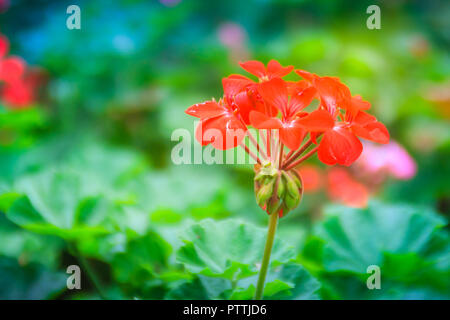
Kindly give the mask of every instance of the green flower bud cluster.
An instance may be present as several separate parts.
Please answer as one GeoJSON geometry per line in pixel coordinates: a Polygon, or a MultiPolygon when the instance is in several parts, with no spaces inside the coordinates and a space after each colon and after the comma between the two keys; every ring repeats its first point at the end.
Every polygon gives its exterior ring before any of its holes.
{"type": "Polygon", "coordinates": [[[301,177],[299,175],[294,169],[288,171],[277,169],[270,163],[255,166],[255,174],[254,183],[256,200],[259,206],[269,214],[278,213],[285,215],[298,206],[301,200],[303,192],[301,177]]]}

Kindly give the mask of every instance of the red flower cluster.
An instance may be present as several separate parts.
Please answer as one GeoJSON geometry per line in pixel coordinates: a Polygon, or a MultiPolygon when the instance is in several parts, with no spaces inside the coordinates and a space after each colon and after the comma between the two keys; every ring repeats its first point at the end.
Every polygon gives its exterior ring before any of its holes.
{"type": "Polygon", "coordinates": [[[38,83],[36,76],[31,71],[27,69],[25,61],[19,57],[13,56],[7,56],[9,49],[9,40],[4,36],[0,34],[0,81],[2,85],[0,93],[1,100],[9,107],[16,109],[23,108],[30,105],[34,100],[34,95],[35,89],[38,83]]]}
{"type": "MultiPolygon", "coordinates": [[[[242,68],[258,78],[257,82],[241,75],[231,75],[223,79],[224,96],[218,101],[213,100],[191,106],[185,112],[201,120],[196,133],[197,140],[203,145],[212,144],[214,148],[223,150],[242,145],[249,126],[262,130],[267,130],[266,156],[279,150],[280,168],[289,170],[317,152],[320,161],[328,165],[339,164],[349,166],[360,156],[363,146],[357,137],[385,144],[389,142],[389,134],[385,126],[374,117],[366,112],[372,105],[357,95],[352,96],[349,89],[337,77],[323,77],[302,70],[294,70],[303,79],[296,81],[286,81],[282,78],[293,72],[294,66],[283,67],[276,60],[271,60],[266,67],[260,61],[250,61],[240,64],[242,68]],[[309,112],[305,110],[316,98],[319,102],[316,109],[309,112]],[[269,137],[272,130],[278,131],[279,139],[275,141],[269,137]],[[313,144],[314,148],[301,158],[297,159],[313,144]],[[282,155],[284,146],[290,149],[289,155],[282,155]],[[217,134],[208,134],[208,130],[214,130],[217,134]],[[310,139],[303,143],[308,134],[310,139]]],[[[257,144],[257,151],[263,149],[257,144]]]]}

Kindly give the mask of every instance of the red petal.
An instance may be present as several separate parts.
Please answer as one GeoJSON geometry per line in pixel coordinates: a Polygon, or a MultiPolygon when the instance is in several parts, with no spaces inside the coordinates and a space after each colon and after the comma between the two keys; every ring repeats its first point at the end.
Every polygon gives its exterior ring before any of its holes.
{"type": "Polygon", "coordinates": [[[280,78],[285,76],[292,72],[294,68],[293,66],[282,67],[280,63],[276,60],[272,60],[268,63],[267,68],[267,75],[271,78],[280,77],[280,78]]]}
{"type": "Polygon", "coordinates": [[[316,77],[314,81],[314,85],[318,91],[322,103],[332,114],[337,107],[346,108],[349,104],[351,97],[350,90],[345,85],[340,82],[338,78],[332,77],[316,77]]]}
{"type": "Polygon", "coordinates": [[[341,127],[336,127],[331,130],[326,131],[319,145],[318,154],[319,160],[328,165],[333,165],[337,163],[343,165],[348,166],[354,162],[358,158],[362,151],[362,145],[358,138],[353,133],[346,129],[341,127]]]}
{"type": "Polygon", "coordinates": [[[297,113],[305,108],[309,105],[310,105],[315,96],[317,91],[314,87],[309,87],[302,91],[297,94],[293,95],[289,103],[288,114],[290,115],[287,117],[292,117],[296,115],[297,113]]]}
{"type": "Polygon", "coordinates": [[[239,113],[241,116],[245,124],[250,124],[249,117],[250,112],[254,109],[254,104],[253,102],[246,91],[242,91],[235,96],[234,101],[237,107],[238,107],[239,113]]]}
{"type": "Polygon", "coordinates": [[[304,129],[296,125],[295,121],[290,122],[292,123],[285,124],[282,126],[284,127],[280,129],[280,138],[283,143],[291,150],[295,150],[299,148],[305,137],[307,133],[304,129]]]}
{"type": "Polygon", "coordinates": [[[240,144],[246,135],[246,127],[235,116],[230,115],[212,118],[201,121],[196,131],[196,139],[204,146],[211,143],[214,148],[221,150],[233,148],[240,144]]]}
{"type": "Polygon", "coordinates": [[[280,78],[275,78],[269,81],[261,83],[258,88],[258,91],[262,98],[264,100],[271,106],[273,106],[280,110],[285,117],[287,115],[288,93],[286,83],[280,78]]]}
{"type": "Polygon", "coordinates": [[[277,118],[273,118],[268,116],[263,113],[256,111],[251,111],[250,114],[250,122],[252,126],[258,129],[277,129],[282,128],[282,124],[280,120],[277,118]]]}
{"type": "Polygon", "coordinates": [[[308,116],[298,119],[298,124],[305,128],[307,131],[314,132],[322,132],[333,128],[335,123],[335,122],[331,116],[328,111],[321,109],[311,112],[308,116]]]}
{"type": "Polygon", "coordinates": [[[386,127],[382,123],[378,122],[372,122],[374,123],[369,123],[364,126],[356,125],[352,125],[352,130],[354,134],[364,139],[370,140],[378,143],[385,144],[389,143],[390,136],[388,131],[386,127]]]}
{"type": "Polygon", "coordinates": [[[196,104],[194,105],[185,110],[185,113],[192,116],[202,119],[206,119],[219,116],[224,114],[228,111],[225,108],[214,101],[205,101],[207,102],[196,104]]]}
{"type": "Polygon", "coordinates": [[[232,74],[228,76],[228,78],[233,79],[237,79],[246,80],[250,82],[255,83],[255,82],[247,77],[244,76],[239,74],[232,74]]]}
{"type": "Polygon", "coordinates": [[[357,113],[353,120],[353,123],[363,126],[367,124],[376,122],[378,120],[374,116],[364,112],[361,111],[357,113]]]}
{"type": "Polygon", "coordinates": [[[239,63],[242,68],[248,72],[260,78],[264,77],[266,74],[266,69],[263,63],[253,60],[254,61],[241,62],[239,63]]]}
{"type": "Polygon", "coordinates": [[[314,80],[315,74],[302,70],[295,70],[296,73],[304,79],[310,82],[312,82],[314,80]]]}
{"type": "Polygon", "coordinates": [[[352,104],[356,110],[367,110],[371,108],[371,106],[370,102],[363,100],[361,96],[359,95],[354,95],[356,96],[352,97],[352,104]]]}
{"type": "Polygon", "coordinates": [[[289,95],[293,95],[297,94],[311,86],[309,82],[305,80],[300,80],[295,82],[293,81],[286,81],[287,86],[289,95]]]}
{"type": "Polygon", "coordinates": [[[248,85],[252,83],[253,83],[250,79],[243,77],[236,77],[233,75],[230,76],[222,79],[222,83],[224,92],[224,95],[228,97],[232,97],[236,95],[241,91],[248,85]]]}

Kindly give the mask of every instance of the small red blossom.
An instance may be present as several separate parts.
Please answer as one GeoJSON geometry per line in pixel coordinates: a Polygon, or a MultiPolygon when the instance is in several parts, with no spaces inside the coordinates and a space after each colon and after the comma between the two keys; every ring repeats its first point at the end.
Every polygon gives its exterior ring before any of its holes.
{"type": "MultiPolygon", "coordinates": [[[[230,83],[229,79],[224,79],[223,84],[225,93],[223,98],[218,101],[213,100],[191,106],[186,111],[186,113],[200,119],[200,123],[196,130],[196,137],[202,146],[212,144],[214,148],[222,150],[233,148],[240,144],[244,138],[247,128],[239,109],[239,99],[235,98],[248,83],[242,79],[236,79],[232,78],[230,83]]],[[[249,106],[245,105],[244,109],[249,106]]]]}
{"type": "Polygon", "coordinates": [[[304,126],[313,136],[314,142],[318,133],[324,133],[318,149],[318,154],[319,160],[328,165],[340,164],[348,166],[354,162],[361,154],[363,147],[358,137],[384,144],[389,143],[389,134],[385,126],[376,120],[376,118],[366,113],[360,109],[355,112],[356,108],[367,107],[367,103],[358,96],[351,98],[346,103],[350,106],[343,117],[339,111],[333,116],[327,111],[323,109],[319,109],[313,112],[299,121],[299,124],[304,126]]]}
{"type": "Polygon", "coordinates": [[[258,77],[261,82],[270,80],[276,78],[281,78],[291,73],[294,68],[295,67],[291,66],[283,67],[279,62],[275,60],[271,60],[266,67],[259,61],[249,61],[241,63],[240,62],[240,66],[246,71],[258,77]]]}
{"type": "Polygon", "coordinates": [[[261,96],[268,106],[272,106],[281,112],[281,118],[271,117],[259,111],[252,111],[250,114],[250,121],[253,126],[258,129],[279,129],[279,135],[281,140],[289,149],[294,150],[298,148],[306,135],[307,131],[303,127],[298,124],[302,116],[301,111],[311,103],[316,93],[315,89],[311,87],[306,88],[302,91],[297,92],[293,95],[288,95],[288,87],[286,82],[279,78],[275,78],[267,82],[261,84],[258,89],[261,96]]]}

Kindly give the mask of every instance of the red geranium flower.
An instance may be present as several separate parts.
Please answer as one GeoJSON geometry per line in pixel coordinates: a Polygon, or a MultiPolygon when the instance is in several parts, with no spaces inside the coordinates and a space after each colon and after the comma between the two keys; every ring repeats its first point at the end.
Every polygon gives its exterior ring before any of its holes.
{"type": "Polygon", "coordinates": [[[213,100],[191,106],[186,110],[187,114],[200,118],[200,124],[196,131],[196,138],[203,145],[211,144],[215,148],[223,150],[240,145],[257,161],[255,187],[258,204],[269,213],[276,212],[286,214],[297,205],[303,191],[301,176],[293,169],[316,153],[322,162],[329,165],[339,164],[347,166],[353,163],[360,155],[363,147],[359,138],[385,144],[389,141],[389,134],[385,126],[366,112],[371,107],[370,103],[364,100],[358,95],[353,96],[348,88],[337,77],[323,77],[301,70],[295,70],[303,79],[298,81],[286,81],[281,79],[293,70],[293,66],[283,67],[276,60],[271,60],[266,67],[259,61],[250,61],[241,63],[241,68],[258,77],[259,83],[240,75],[232,75],[223,79],[224,96],[218,101],[213,100]],[[259,143],[247,129],[250,125],[258,130],[257,135],[264,144],[259,143]],[[312,111],[307,108],[315,98],[319,100],[318,107],[312,111]],[[291,189],[289,194],[276,190],[287,186],[291,189]],[[249,137],[249,146],[244,140],[245,136],[249,137]],[[256,148],[256,154],[250,148],[256,148]],[[286,146],[290,152],[284,152],[286,146]]]}
{"type": "Polygon", "coordinates": [[[302,126],[311,133],[314,143],[318,132],[324,134],[318,149],[318,158],[324,163],[330,165],[339,164],[347,166],[351,164],[358,158],[362,151],[362,145],[357,136],[372,141],[385,144],[389,142],[389,134],[385,126],[376,120],[376,118],[362,111],[370,108],[370,103],[363,100],[360,96],[350,97],[342,93],[347,91],[342,88],[343,85],[334,78],[330,78],[330,82],[335,83],[325,90],[321,81],[317,85],[317,81],[320,77],[316,77],[314,83],[318,91],[322,103],[321,107],[298,121],[298,125],[302,126]],[[344,116],[340,111],[340,105],[346,110],[344,116]],[[327,92],[325,96],[322,93],[327,92]]]}
{"type": "MultiPolygon", "coordinates": [[[[250,84],[250,80],[245,78],[234,77],[223,79],[224,97],[217,101],[213,100],[191,106],[185,112],[190,115],[200,119],[200,123],[196,130],[196,137],[203,147],[211,143],[213,147],[222,150],[233,148],[240,144],[245,136],[247,129],[245,122],[239,108],[240,104],[240,99],[239,95],[244,87],[250,84]]],[[[243,110],[248,110],[247,101],[244,104],[243,110]]],[[[244,116],[248,111],[243,111],[244,116]]]]}
{"type": "Polygon", "coordinates": [[[281,119],[276,117],[271,117],[259,111],[252,111],[250,114],[250,121],[253,126],[258,129],[279,129],[280,139],[289,149],[294,150],[298,148],[306,136],[307,132],[304,128],[298,125],[301,116],[306,114],[301,114],[301,111],[309,105],[314,98],[316,91],[313,87],[309,87],[290,96],[288,92],[288,86],[286,82],[279,78],[275,78],[267,82],[260,84],[258,90],[261,96],[268,106],[273,106],[281,112],[281,119]]]}

